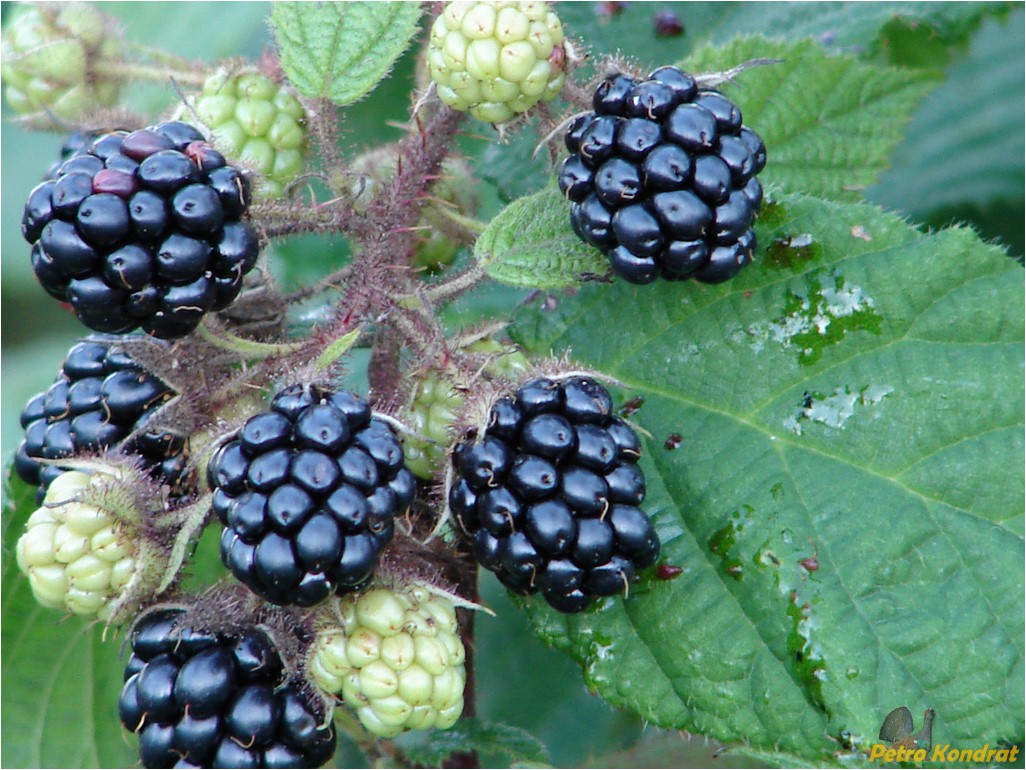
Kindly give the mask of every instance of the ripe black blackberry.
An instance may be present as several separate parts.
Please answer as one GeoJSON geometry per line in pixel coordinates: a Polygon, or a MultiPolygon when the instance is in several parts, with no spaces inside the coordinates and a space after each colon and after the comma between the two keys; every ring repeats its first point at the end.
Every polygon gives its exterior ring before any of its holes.
{"type": "Polygon", "coordinates": [[[21,414],[21,424],[26,434],[15,454],[14,467],[19,476],[29,484],[38,485],[37,501],[41,502],[50,483],[63,472],[58,466],[39,464],[38,459],[54,460],[90,452],[115,449],[137,456],[156,479],[176,489],[185,483],[187,466],[186,441],[183,436],[161,429],[146,430],[146,425],[152,412],[174,395],[164,383],[144,370],[126,353],[106,342],[87,340],[71,347],[52,386],[29,400],[21,414]]]}
{"type": "Polygon", "coordinates": [[[762,204],[763,190],[756,176],[766,164],[766,149],[758,134],[743,125],[740,110],[718,91],[699,88],[692,76],[674,67],[661,67],[641,81],[622,75],[610,76],[599,85],[593,99],[594,111],[575,119],[564,138],[570,153],[559,174],[559,186],[572,203],[571,223],[579,238],[605,252],[615,273],[631,283],[647,284],[659,277],[669,280],[695,279],[709,284],[730,279],[751,261],[756,242],[752,225],[762,204]]]}
{"type": "Polygon", "coordinates": [[[197,326],[205,313],[226,308],[240,293],[244,276],[253,268],[259,251],[256,233],[244,218],[249,204],[249,185],[240,170],[226,164],[225,158],[208,145],[196,128],[173,121],[135,132],[117,131],[97,137],[84,150],[68,146],[70,155],[52,175],[32,191],[23,211],[22,233],[30,245],[33,270],[44,289],[56,298],[70,303],[80,321],[96,331],[122,333],[139,327],[153,336],[170,339],[186,335],[197,326]]]}
{"type": "Polygon", "coordinates": [[[139,735],[140,758],[144,767],[281,768],[321,767],[334,755],[336,737],[329,719],[326,724],[320,703],[308,697],[284,672],[281,658],[266,634],[252,627],[235,633],[212,633],[186,625],[181,612],[157,611],[140,620],[131,636],[132,654],[128,661],[118,709],[123,727],[139,735]]]}
{"type": "Polygon", "coordinates": [[[635,431],[612,413],[612,398],[604,387],[590,378],[572,377],[561,382],[541,377],[527,382],[511,397],[503,397],[494,404],[484,436],[458,444],[453,455],[453,477],[448,497],[450,507],[469,536],[476,559],[511,590],[525,595],[540,591],[551,606],[563,612],[578,612],[590,605],[594,597],[625,593],[637,570],[650,565],[658,558],[660,542],[648,517],[640,507],[645,495],[644,475],[637,464],[641,446],[635,431]]]}
{"type": "Polygon", "coordinates": [[[379,554],[394,536],[393,516],[408,507],[415,493],[415,477],[405,466],[402,446],[389,424],[372,416],[368,403],[350,392],[336,392],[313,385],[293,385],[276,394],[269,411],[250,418],[235,439],[221,447],[208,466],[209,483],[214,492],[213,507],[225,528],[221,540],[221,558],[236,577],[256,593],[274,604],[309,606],[333,593],[343,594],[364,586],[370,579],[379,554]]]}

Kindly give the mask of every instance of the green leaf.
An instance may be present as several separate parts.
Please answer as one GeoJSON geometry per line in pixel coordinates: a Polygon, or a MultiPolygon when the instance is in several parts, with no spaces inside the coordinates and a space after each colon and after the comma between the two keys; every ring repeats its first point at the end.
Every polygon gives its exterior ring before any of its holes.
{"type": "Polygon", "coordinates": [[[410,743],[403,743],[404,754],[415,764],[428,767],[439,767],[453,752],[475,752],[486,755],[499,755],[507,759],[510,765],[548,766],[549,759],[547,750],[539,740],[524,730],[505,724],[485,722],[471,717],[459,721],[454,727],[444,731],[438,730],[423,732],[411,737],[410,743]]]}
{"type": "Polygon", "coordinates": [[[832,762],[846,739],[865,749],[889,711],[904,704],[918,718],[928,706],[937,710],[933,739],[974,746],[1023,737],[1023,273],[1017,264],[964,228],[924,234],[873,207],[790,196],[765,211],[757,229],[764,257],[727,285],[584,286],[574,297],[524,308],[512,331],[533,352],[571,352],[575,360],[614,376],[646,404],[633,418],[650,433],[642,462],[648,481],[647,507],[663,540],[665,561],[684,570],[674,581],[642,580],[628,600],[608,599],[596,611],[564,617],[535,600],[528,602],[537,632],[581,662],[587,683],[604,697],[651,722],[786,756],[791,763],[832,762]],[[682,437],[676,450],[664,441],[674,432],[682,437]]]}
{"type": "MultiPolygon", "coordinates": [[[[951,47],[961,46],[983,18],[1008,11],[1010,3],[890,2],[857,3],[847,2],[781,2],[661,3],[624,4],[615,15],[605,17],[589,4],[569,3],[560,6],[559,11],[568,28],[597,51],[622,50],[625,55],[640,58],[644,69],[657,66],[680,56],[694,46],[712,42],[725,43],[736,36],[758,32],[764,36],[792,40],[812,37],[831,50],[893,57],[892,63],[909,64],[905,50],[890,51],[895,43],[900,49],[906,40],[893,40],[895,27],[915,28],[921,37],[951,47]],[[657,37],[654,31],[653,18],[657,11],[673,11],[685,26],[685,33],[679,37],[657,37]]],[[[942,62],[931,60],[931,67],[942,62]]]]}
{"type": "Polygon", "coordinates": [[[903,144],[894,153],[892,167],[883,174],[879,184],[866,193],[874,202],[906,212],[918,220],[938,226],[969,216],[977,218],[983,213],[987,235],[1000,235],[1021,254],[1023,239],[1022,214],[1024,204],[1023,183],[1024,173],[1023,94],[1026,89],[1021,53],[1023,49],[1023,13],[1021,7],[1006,24],[989,20],[974,39],[967,56],[952,67],[944,87],[929,95],[923,102],[903,144]],[[972,106],[952,95],[972,94],[972,106]]]}
{"type": "Polygon", "coordinates": [[[760,134],[768,149],[768,162],[759,179],[767,186],[839,200],[858,201],[864,188],[878,178],[920,99],[937,83],[932,73],[872,65],[847,56],[829,55],[813,41],[786,43],[753,37],[738,39],[724,47],[699,49],[683,65],[694,73],[727,70],[744,61],[762,57],[784,60],[780,63],[741,72],[736,81],[721,88],[740,106],[746,124],[760,134]]]}
{"type": "Polygon", "coordinates": [[[271,18],[283,68],[289,79],[302,95],[312,98],[326,98],[341,106],[354,103],[368,94],[388,73],[407,47],[418,29],[421,7],[419,3],[393,2],[274,2],[271,18]]]}
{"type": "Polygon", "coordinates": [[[514,201],[492,220],[475,244],[474,254],[493,279],[513,286],[542,289],[555,289],[577,284],[583,275],[604,276],[608,271],[608,263],[599,251],[583,243],[572,231],[569,224],[569,205],[557,188],[551,186],[540,192],[514,201]]]}
{"type": "Polygon", "coordinates": [[[0,764],[6,767],[128,767],[137,763],[138,755],[132,743],[124,738],[117,716],[117,703],[123,674],[123,662],[119,660],[119,640],[111,638],[103,642],[101,625],[37,605],[26,580],[19,570],[12,550],[34,506],[34,490],[15,476],[11,481],[3,514],[2,609],[0,613],[0,677],[3,683],[2,731],[6,739],[0,743],[0,764]]]}

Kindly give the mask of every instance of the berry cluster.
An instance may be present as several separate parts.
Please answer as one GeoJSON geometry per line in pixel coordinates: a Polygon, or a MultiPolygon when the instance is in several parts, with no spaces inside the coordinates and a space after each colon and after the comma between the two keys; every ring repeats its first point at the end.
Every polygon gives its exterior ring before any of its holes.
{"type": "Polygon", "coordinates": [[[38,459],[53,460],[115,448],[138,457],[155,478],[174,488],[182,482],[186,469],[185,438],[161,429],[147,430],[145,426],[152,412],[174,395],[164,383],[141,369],[133,359],[118,348],[102,342],[88,340],[71,347],[53,386],[30,399],[21,414],[21,423],[26,435],[15,453],[14,469],[25,482],[39,486],[36,499],[41,500],[48,486],[62,471],[56,466],[39,464],[38,459]]]}
{"type": "Polygon", "coordinates": [[[117,101],[120,91],[119,81],[95,76],[94,68],[98,60],[116,58],[121,52],[122,42],[112,31],[108,20],[89,3],[19,3],[6,18],[0,49],[0,76],[3,80],[8,103],[14,111],[38,124],[77,120],[101,107],[110,107],[117,101]]]}
{"type": "Polygon", "coordinates": [[[528,110],[540,101],[550,101],[557,96],[565,80],[564,31],[560,20],[547,3],[528,0],[483,0],[479,2],[449,2],[432,26],[427,61],[439,98],[458,111],[467,111],[480,120],[493,123],[503,123],[528,110]]]}
{"type": "Polygon", "coordinates": [[[392,737],[410,729],[449,729],[462,714],[465,679],[465,650],[459,634],[456,615],[451,600],[431,595],[423,586],[412,585],[403,590],[376,588],[340,601],[342,625],[327,627],[319,632],[311,650],[309,669],[313,681],[323,690],[340,695],[370,732],[381,737],[392,737]]]}
{"type": "Polygon", "coordinates": [[[301,173],[306,139],[305,110],[291,87],[284,83],[277,82],[253,69],[234,71],[221,69],[206,80],[200,94],[190,100],[192,110],[209,131],[216,147],[226,155],[261,175],[254,189],[258,198],[281,198],[285,187],[301,173]]]}
{"type": "Polygon", "coordinates": [[[693,77],[674,67],[661,67],[641,81],[622,75],[610,76],[599,85],[593,99],[594,111],[575,119],[564,138],[570,153],[559,174],[559,187],[572,202],[571,223],[579,237],[606,253],[616,274],[631,283],[646,284],[660,277],[670,280],[694,279],[707,283],[720,283],[733,277],[751,261],[756,242],[752,226],[763,200],[763,190],[756,176],[766,163],[765,145],[756,133],[743,125],[740,110],[718,91],[698,88],[693,77]]]}
{"type": "Polygon", "coordinates": [[[558,382],[543,377],[526,382],[513,397],[501,397],[491,409],[488,427],[480,440],[460,443],[453,454],[454,478],[448,497],[449,505],[472,540],[473,555],[509,589],[526,595],[540,591],[553,607],[564,612],[582,611],[595,597],[625,593],[638,568],[652,565],[659,555],[660,542],[646,513],[639,507],[645,496],[644,475],[637,464],[641,446],[635,431],[613,414],[609,391],[590,378],[574,377],[558,382]]]}
{"type": "Polygon", "coordinates": [[[280,656],[264,633],[249,628],[235,634],[213,633],[183,625],[180,612],[158,611],[145,616],[137,625],[131,637],[132,654],[126,666],[119,706],[121,722],[129,730],[139,734],[139,751],[143,766],[149,768],[297,768],[322,766],[333,756],[337,738],[331,725],[325,721],[318,705],[285,677],[280,656]]]}
{"type": "Polygon", "coordinates": [[[41,605],[106,620],[110,615],[112,604],[136,573],[137,565],[132,541],[118,525],[114,515],[100,507],[76,499],[88,490],[94,478],[76,471],[64,472],[51,484],[41,506],[28,518],[25,531],[17,542],[16,555],[19,568],[28,578],[30,588],[35,598],[41,605]]]}
{"type": "Polygon", "coordinates": [[[139,327],[153,336],[170,339],[186,335],[196,327],[207,312],[226,308],[240,293],[244,276],[253,268],[259,251],[255,230],[243,218],[249,206],[249,186],[244,176],[207,143],[195,128],[174,121],[134,132],[117,131],[96,138],[89,147],[65,160],[53,177],[34,188],[23,211],[22,233],[32,247],[31,258],[36,277],[50,295],[70,303],[82,323],[100,332],[123,333],[139,327]]]}
{"type": "Polygon", "coordinates": [[[349,392],[335,392],[315,386],[293,385],[276,394],[269,410],[249,419],[236,438],[223,446],[208,464],[208,479],[214,494],[212,506],[225,528],[221,540],[222,559],[235,576],[255,592],[274,604],[309,606],[335,592],[343,594],[368,583],[381,549],[391,541],[394,532],[393,517],[409,505],[415,493],[415,476],[404,466],[402,445],[388,424],[373,416],[366,401],[349,392]]]}

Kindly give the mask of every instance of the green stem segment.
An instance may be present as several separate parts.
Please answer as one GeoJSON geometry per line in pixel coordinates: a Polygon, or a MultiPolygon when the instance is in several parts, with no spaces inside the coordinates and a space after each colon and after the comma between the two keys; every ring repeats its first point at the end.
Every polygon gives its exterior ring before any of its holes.
{"type": "Polygon", "coordinates": [[[99,77],[129,81],[143,79],[166,83],[170,80],[192,87],[201,88],[207,77],[202,73],[179,69],[174,69],[118,60],[101,60],[94,63],[93,70],[99,77]]]}

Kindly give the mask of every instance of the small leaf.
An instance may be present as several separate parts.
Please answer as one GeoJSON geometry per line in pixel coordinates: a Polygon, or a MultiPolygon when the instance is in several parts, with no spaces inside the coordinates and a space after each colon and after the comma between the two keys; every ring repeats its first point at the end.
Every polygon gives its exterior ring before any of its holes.
{"type": "Polygon", "coordinates": [[[859,201],[865,187],[877,180],[920,100],[937,84],[936,75],[928,71],[907,70],[864,63],[847,56],[829,55],[813,41],[784,42],[747,36],[722,47],[705,47],[693,53],[683,65],[693,73],[726,70],[741,62],[763,57],[784,60],[777,64],[744,71],[733,84],[721,87],[741,108],[745,123],[761,135],[767,147],[768,162],[760,177],[762,184],[838,200],[859,201]]]}
{"type": "Polygon", "coordinates": [[[727,285],[584,286],[573,296],[523,307],[510,333],[531,352],[569,353],[581,364],[606,372],[625,384],[624,398],[642,395],[646,404],[631,418],[650,433],[641,462],[649,485],[645,503],[663,543],[663,559],[683,570],[674,580],[642,579],[626,600],[610,599],[582,615],[562,616],[537,599],[525,600],[539,635],[581,662],[587,684],[615,705],[634,711],[653,724],[745,745],[787,764],[835,764],[844,739],[866,748],[891,710],[906,705],[919,723],[926,707],[937,710],[933,733],[956,746],[1021,739],[1023,732],[1023,360],[1023,271],[1019,265],[964,227],[925,234],[874,207],[787,195],[765,210],[757,226],[761,258],[727,285]],[[663,443],[671,432],[681,435],[673,450],[663,443]],[[971,681],[971,695],[950,681],[971,681]]]}
{"type": "Polygon", "coordinates": [[[471,717],[459,721],[454,727],[444,731],[434,730],[417,735],[415,741],[403,746],[404,752],[409,760],[418,765],[429,767],[439,767],[453,752],[476,752],[483,755],[500,755],[506,758],[510,765],[547,767],[549,762],[548,752],[543,744],[531,734],[519,728],[504,724],[485,722],[471,717]]]}
{"type": "Polygon", "coordinates": [[[271,20],[285,73],[300,93],[311,98],[326,98],[341,106],[353,103],[364,97],[385,77],[417,32],[421,9],[420,3],[400,2],[274,2],[271,20]]]}
{"type": "Polygon", "coordinates": [[[599,251],[583,243],[571,229],[569,221],[570,204],[554,186],[532,195],[518,199],[508,206],[492,220],[475,244],[474,253],[493,279],[513,286],[541,289],[554,289],[577,285],[583,275],[604,276],[608,271],[608,263],[599,251]]]}

